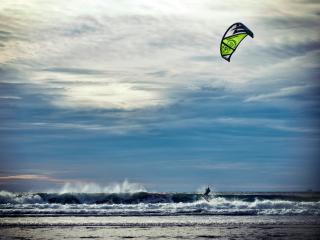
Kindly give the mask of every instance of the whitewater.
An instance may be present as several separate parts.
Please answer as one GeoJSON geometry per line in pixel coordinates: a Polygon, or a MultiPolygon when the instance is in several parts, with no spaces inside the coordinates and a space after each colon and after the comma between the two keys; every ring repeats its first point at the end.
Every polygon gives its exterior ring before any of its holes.
{"type": "Polygon", "coordinates": [[[320,193],[314,192],[265,192],[261,193],[253,192],[214,192],[207,202],[202,196],[203,188],[195,193],[168,193],[150,192],[142,186],[124,181],[123,183],[110,185],[102,187],[96,184],[66,184],[60,189],[54,189],[41,192],[18,192],[0,191],[0,240],[15,239],[33,239],[37,240],[66,238],[71,239],[106,239],[110,240],[129,239],[149,240],[154,239],[288,239],[320,239],[320,193]]]}
{"type": "Polygon", "coordinates": [[[269,216],[267,215],[282,216],[298,215],[307,216],[320,216],[320,193],[214,193],[208,202],[202,198],[202,194],[196,193],[162,193],[140,192],[112,193],[86,193],[82,192],[72,193],[69,192],[59,193],[48,192],[44,193],[16,193],[5,191],[0,191],[0,216],[168,216],[191,215],[230,215],[237,216],[254,215],[269,216]]]}

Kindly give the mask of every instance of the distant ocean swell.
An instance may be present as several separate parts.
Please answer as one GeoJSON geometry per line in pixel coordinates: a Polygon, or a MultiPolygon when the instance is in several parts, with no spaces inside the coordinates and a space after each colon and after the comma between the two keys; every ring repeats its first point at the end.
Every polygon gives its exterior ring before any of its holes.
{"type": "Polygon", "coordinates": [[[51,193],[13,193],[2,191],[0,194],[0,216],[15,216],[19,215],[56,216],[66,215],[75,216],[79,215],[94,216],[123,216],[156,215],[316,215],[320,215],[320,194],[314,193],[262,193],[264,194],[250,193],[216,194],[212,196],[209,202],[205,201],[200,194],[184,193],[149,193],[147,192],[115,194],[99,193],[67,193],[63,194],[51,193]]]}

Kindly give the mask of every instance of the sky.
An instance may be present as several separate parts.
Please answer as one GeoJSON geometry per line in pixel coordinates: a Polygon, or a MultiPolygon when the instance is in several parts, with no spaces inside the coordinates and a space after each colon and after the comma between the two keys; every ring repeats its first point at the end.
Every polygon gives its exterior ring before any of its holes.
{"type": "Polygon", "coordinates": [[[2,0],[0,6],[0,190],[17,191],[43,191],[71,186],[109,186],[116,183],[137,184],[150,191],[194,191],[208,184],[216,191],[291,191],[320,190],[319,172],[320,168],[318,144],[320,138],[319,125],[319,74],[320,38],[319,33],[320,5],[318,1],[291,0],[269,1],[162,0],[158,1],[142,0],[49,0],[45,1],[33,0],[2,0]],[[221,38],[228,27],[235,22],[242,22],[255,34],[254,38],[247,37],[241,44],[229,63],[220,57],[219,49],[221,38]]]}

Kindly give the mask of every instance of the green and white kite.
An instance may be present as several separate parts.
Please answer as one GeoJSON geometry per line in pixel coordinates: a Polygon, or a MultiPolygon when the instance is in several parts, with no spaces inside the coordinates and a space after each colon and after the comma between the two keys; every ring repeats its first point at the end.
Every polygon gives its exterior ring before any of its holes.
{"type": "Polygon", "coordinates": [[[223,36],[220,46],[220,52],[222,57],[229,62],[231,57],[243,39],[248,35],[253,38],[255,36],[254,35],[251,30],[248,29],[244,24],[240,23],[235,23],[229,27],[223,36]]]}

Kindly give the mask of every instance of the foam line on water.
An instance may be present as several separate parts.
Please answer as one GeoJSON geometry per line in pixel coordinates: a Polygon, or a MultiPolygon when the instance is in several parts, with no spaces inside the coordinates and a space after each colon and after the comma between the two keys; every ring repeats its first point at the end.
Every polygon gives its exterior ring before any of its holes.
{"type": "Polygon", "coordinates": [[[82,193],[67,193],[63,194],[53,193],[20,193],[0,192],[0,214],[3,215],[101,215],[109,216],[122,215],[225,215],[320,215],[320,196],[298,196],[294,194],[282,196],[273,194],[265,195],[248,194],[244,195],[216,195],[208,202],[202,199],[200,194],[176,193],[146,193],[148,192],[111,194],[103,193],[94,194],[82,193]]]}

